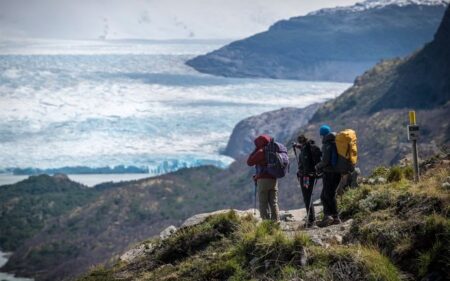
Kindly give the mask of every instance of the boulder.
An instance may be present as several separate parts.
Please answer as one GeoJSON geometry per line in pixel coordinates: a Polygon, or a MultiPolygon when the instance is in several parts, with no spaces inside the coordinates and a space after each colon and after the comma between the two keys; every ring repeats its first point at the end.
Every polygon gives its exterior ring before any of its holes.
{"type": "Polygon", "coordinates": [[[169,237],[177,231],[177,228],[174,226],[172,225],[163,230],[160,234],[160,238],[163,240],[167,239],[169,237]]]}
{"type": "Polygon", "coordinates": [[[208,217],[215,215],[224,214],[230,212],[231,210],[235,211],[238,216],[252,215],[256,217],[255,218],[259,219],[260,218],[259,211],[257,210],[251,209],[244,211],[232,209],[223,209],[225,210],[220,210],[208,213],[204,213],[195,215],[189,218],[184,221],[180,228],[183,228],[192,226],[197,225],[204,222],[208,217]]]}
{"type": "Polygon", "coordinates": [[[119,257],[120,261],[129,262],[130,262],[139,257],[143,256],[147,253],[149,253],[153,251],[155,247],[156,246],[150,243],[143,243],[129,250],[123,254],[119,257]]]}

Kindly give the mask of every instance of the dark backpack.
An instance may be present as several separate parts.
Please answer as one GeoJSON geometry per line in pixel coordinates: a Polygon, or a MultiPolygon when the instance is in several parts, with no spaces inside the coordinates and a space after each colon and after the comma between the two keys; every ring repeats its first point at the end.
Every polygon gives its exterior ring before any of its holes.
{"type": "Polygon", "coordinates": [[[310,142],[309,145],[308,144],[310,150],[312,162],[312,167],[314,167],[321,161],[322,153],[320,149],[317,145],[314,144],[314,142],[310,142]]]}
{"type": "Polygon", "coordinates": [[[286,147],[282,144],[274,141],[273,137],[270,142],[266,146],[264,150],[265,154],[265,158],[267,163],[267,173],[277,178],[282,178],[287,174],[289,167],[289,159],[286,147]]]}
{"type": "Polygon", "coordinates": [[[306,175],[310,175],[315,173],[315,166],[321,161],[322,153],[320,149],[320,148],[315,145],[314,141],[310,140],[305,145],[301,150],[300,152],[299,159],[299,172],[302,174],[306,175]]]}

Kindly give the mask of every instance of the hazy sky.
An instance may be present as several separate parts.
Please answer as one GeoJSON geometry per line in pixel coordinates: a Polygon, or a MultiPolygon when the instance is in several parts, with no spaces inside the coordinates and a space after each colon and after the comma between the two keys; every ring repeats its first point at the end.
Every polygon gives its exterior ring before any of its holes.
{"type": "Polygon", "coordinates": [[[70,39],[95,39],[103,36],[110,39],[129,38],[163,39],[186,38],[226,38],[232,39],[244,37],[265,30],[275,21],[301,15],[320,8],[350,5],[359,2],[354,0],[0,0],[0,38],[24,37],[70,39]]]}

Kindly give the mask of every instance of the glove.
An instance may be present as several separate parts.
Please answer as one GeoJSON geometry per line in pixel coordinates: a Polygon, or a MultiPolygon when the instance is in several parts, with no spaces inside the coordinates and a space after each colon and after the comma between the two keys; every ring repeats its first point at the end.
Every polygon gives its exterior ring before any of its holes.
{"type": "Polygon", "coordinates": [[[322,174],[323,173],[322,169],[319,165],[318,163],[315,167],[316,174],[322,174]]]}

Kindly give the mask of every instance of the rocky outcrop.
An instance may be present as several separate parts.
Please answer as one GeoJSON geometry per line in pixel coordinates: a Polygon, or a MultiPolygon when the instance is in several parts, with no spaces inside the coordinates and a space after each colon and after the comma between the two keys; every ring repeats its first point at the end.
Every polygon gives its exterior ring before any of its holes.
{"type": "Polygon", "coordinates": [[[254,140],[258,135],[267,134],[275,138],[275,140],[282,143],[286,143],[302,126],[306,125],[315,112],[319,108],[320,104],[313,104],[304,108],[284,108],[277,110],[250,117],[239,122],[235,127],[225,150],[224,154],[234,158],[238,158],[249,154],[254,148],[254,140]]]}
{"type": "Polygon", "coordinates": [[[382,59],[407,55],[431,40],[443,15],[447,1],[372,1],[357,4],[353,6],[334,9],[329,9],[277,22],[269,30],[230,44],[205,55],[199,56],[186,63],[200,72],[231,77],[262,77],[305,80],[353,81],[355,77],[382,59]]]}

